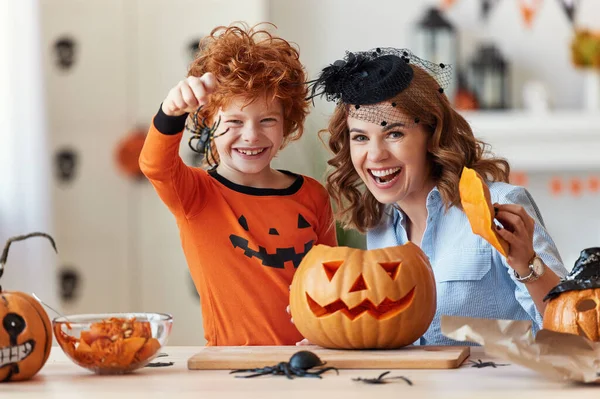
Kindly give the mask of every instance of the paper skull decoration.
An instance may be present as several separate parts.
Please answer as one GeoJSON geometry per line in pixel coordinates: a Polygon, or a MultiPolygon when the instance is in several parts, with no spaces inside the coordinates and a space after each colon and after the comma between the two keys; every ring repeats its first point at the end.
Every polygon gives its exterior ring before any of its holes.
{"type": "MultiPolygon", "coordinates": [[[[3,291],[0,286],[0,382],[27,380],[36,374],[44,365],[48,358],[52,344],[52,329],[49,317],[39,302],[32,297],[22,292],[3,291]]],[[[27,235],[15,237],[8,240],[0,258],[0,277],[2,276],[10,245],[13,241],[17,241],[36,236],[43,236],[49,238],[56,251],[54,240],[49,236],[43,233],[32,233],[27,235]]]]}
{"type": "Polygon", "coordinates": [[[543,328],[550,330],[583,336],[593,341],[600,342],[600,247],[583,249],[570,274],[548,293],[544,300],[548,300],[543,319],[543,328]]]}
{"type": "Polygon", "coordinates": [[[333,247],[318,245],[312,248],[304,258],[294,276],[290,291],[290,311],[294,322],[300,333],[312,343],[328,348],[355,349],[397,348],[411,344],[423,334],[432,322],[436,309],[436,290],[433,272],[427,257],[419,247],[409,241],[406,245],[370,250],[363,250],[344,247],[333,247]]]}
{"type": "Polygon", "coordinates": [[[72,38],[68,36],[63,36],[56,40],[54,46],[56,61],[60,69],[68,70],[73,66],[76,61],[77,45],[76,41],[72,38]]]}

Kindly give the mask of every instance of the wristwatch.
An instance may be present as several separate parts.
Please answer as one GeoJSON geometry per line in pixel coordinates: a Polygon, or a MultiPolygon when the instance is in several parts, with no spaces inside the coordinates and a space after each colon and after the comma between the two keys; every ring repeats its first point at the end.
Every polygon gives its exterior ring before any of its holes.
{"type": "Polygon", "coordinates": [[[527,283],[535,281],[539,279],[539,277],[543,275],[545,271],[545,267],[546,267],[541,258],[539,258],[536,253],[529,262],[529,268],[530,272],[529,275],[522,277],[514,270],[514,275],[517,281],[523,283],[527,283]]]}

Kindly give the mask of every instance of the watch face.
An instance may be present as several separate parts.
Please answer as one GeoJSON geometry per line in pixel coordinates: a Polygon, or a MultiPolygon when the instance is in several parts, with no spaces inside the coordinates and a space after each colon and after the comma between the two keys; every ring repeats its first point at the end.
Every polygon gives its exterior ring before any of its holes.
{"type": "Polygon", "coordinates": [[[534,272],[538,275],[540,275],[543,273],[544,269],[544,265],[542,261],[539,257],[535,257],[532,264],[534,272]]]}

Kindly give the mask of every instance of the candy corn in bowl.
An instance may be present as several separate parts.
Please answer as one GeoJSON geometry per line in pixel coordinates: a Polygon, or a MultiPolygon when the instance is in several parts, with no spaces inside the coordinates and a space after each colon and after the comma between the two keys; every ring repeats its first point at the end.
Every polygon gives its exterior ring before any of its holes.
{"type": "Polygon", "coordinates": [[[58,343],[67,356],[76,364],[98,374],[125,374],[145,366],[158,355],[159,351],[166,343],[171,331],[173,320],[171,315],[160,313],[109,313],[105,314],[83,314],[57,318],[52,321],[54,334],[58,343]]]}

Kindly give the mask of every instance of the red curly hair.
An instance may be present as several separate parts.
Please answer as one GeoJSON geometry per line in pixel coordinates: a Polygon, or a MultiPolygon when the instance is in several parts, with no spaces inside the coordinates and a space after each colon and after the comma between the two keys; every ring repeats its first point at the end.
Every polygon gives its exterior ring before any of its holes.
{"type": "MultiPolygon", "coordinates": [[[[438,92],[439,84],[425,71],[414,65],[410,65],[414,71],[413,84],[388,101],[396,102],[402,111],[413,118],[418,118],[428,134],[429,148],[428,158],[431,166],[431,176],[436,183],[446,209],[452,206],[461,207],[458,185],[464,165],[473,169],[489,180],[508,182],[510,166],[505,159],[488,156],[489,146],[475,137],[468,122],[453,109],[445,94],[438,92]],[[436,94],[432,96],[419,96],[414,94],[414,90],[427,90],[436,94]]],[[[350,136],[347,121],[347,105],[341,102],[336,108],[329,122],[328,128],[319,132],[322,139],[325,132],[330,134],[328,145],[334,156],[327,163],[334,168],[327,178],[327,188],[337,207],[337,212],[345,227],[353,227],[363,233],[379,224],[383,216],[386,205],[378,202],[365,186],[352,163],[350,152],[350,136]]]]}
{"type": "MultiPolygon", "coordinates": [[[[190,66],[188,76],[199,77],[210,71],[218,81],[216,90],[211,94],[210,101],[202,110],[201,115],[212,123],[220,108],[227,107],[234,97],[247,98],[247,105],[263,95],[267,101],[279,100],[283,106],[284,124],[284,138],[282,147],[291,141],[299,139],[303,133],[303,125],[309,110],[309,103],[307,99],[306,72],[299,60],[299,51],[284,39],[274,36],[266,30],[258,28],[261,23],[249,28],[245,23],[217,27],[206,37],[201,40],[197,57],[190,66]]],[[[216,162],[220,161],[214,145],[210,147],[216,162]]]]}

